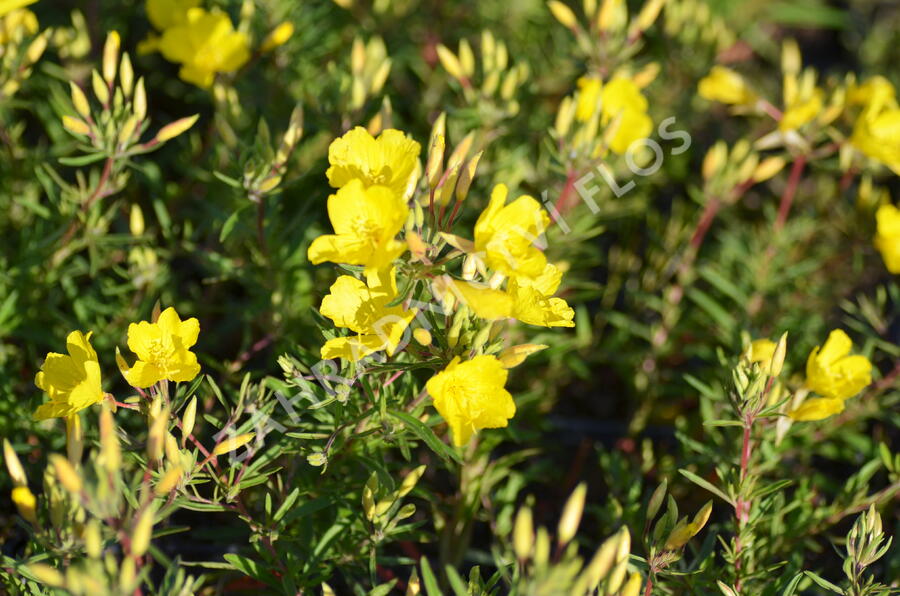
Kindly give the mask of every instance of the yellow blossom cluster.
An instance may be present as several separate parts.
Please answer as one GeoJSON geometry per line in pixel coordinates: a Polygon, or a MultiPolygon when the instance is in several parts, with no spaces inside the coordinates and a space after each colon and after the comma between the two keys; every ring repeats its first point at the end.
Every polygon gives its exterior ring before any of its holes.
{"type": "MultiPolygon", "coordinates": [[[[515,403],[504,387],[508,369],[545,346],[517,346],[507,354],[484,353],[482,344],[461,353],[466,346],[456,344],[460,325],[480,327],[483,339],[495,320],[514,319],[540,326],[573,326],[574,312],[563,299],[554,296],[561,282],[562,270],[547,260],[539,245],[551,220],[538,201],[525,195],[507,203],[508,191],[503,183],[496,186],[484,211],[475,223],[473,240],[422,229],[424,204],[434,211],[435,199],[414,197],[422,172],[419,161],[420,144],[397,129],[382,130],[377,136],[358,126],[334,141],[329,148],[328,182],[337,190],[326,201],[333,232],[315,237],[308,249],[308,259],[314,264],[326,262],[362,267],[361,278],[341,274],[321,302],[320,313],[351,334],[327,339],[320,351],[321,357],[356,362],[378,351],[393,356],[398,352],[419,309],[411,306],[409,296],[398,294],[398,275],[402,274],[405,288],[417,280],[425,281],[433,297],[440,301],[447,316],[455,313],[446,368],[431,379],[426,386],[435,406],[450,428],[455,445],[464,445],[478,429],[504,427],[515,412],[515,403]],[[463,279],[456,279],[431,260],[448,263],[456,256],[463,256],[463,279]],[[457,250],[441,261],[437,256],[448,243],[457,250]]],[[[423,348],[432,349],[433,337],[428,329],[418,328],[413,335],[423,348]]]]}
{"type": "MultiPolygon", "coordinates": [[[[163,311],[155,322],[143,321],[129,325],[127,338],[128,348],[138,356],[135,363],[131,368],[117,352],[119,368],[127,382],[135,388],[144,389],[164,381],[185,382],[194,379],[200,371],[196,355],[189,349],[197,342],[200,325],[195,317],[182,321],[174,309],[170,307],[163,311]]],[[[72,331],[67,338],[67,354],[49,352],[34,382],[49,398],[48,402],[38,407],[34,414],[35,419],[40,420],[58,417],[70,419],[80,411],[104,399],[100,366],[97,354],[91,344],[91,332],[72,331]]]]}

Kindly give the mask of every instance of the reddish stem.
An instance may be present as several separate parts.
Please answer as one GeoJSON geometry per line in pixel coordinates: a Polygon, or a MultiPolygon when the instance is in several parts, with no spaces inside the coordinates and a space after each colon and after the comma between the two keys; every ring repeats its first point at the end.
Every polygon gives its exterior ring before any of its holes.
{"type": "Polygon", "coordinates": [[[781,198],[778,215],[775,224],[775,231],[778,232],[784,227],[796,193],[802,173],[806,163],[806,156],[798,156],[793,163],[787,184],[781,198]]]}

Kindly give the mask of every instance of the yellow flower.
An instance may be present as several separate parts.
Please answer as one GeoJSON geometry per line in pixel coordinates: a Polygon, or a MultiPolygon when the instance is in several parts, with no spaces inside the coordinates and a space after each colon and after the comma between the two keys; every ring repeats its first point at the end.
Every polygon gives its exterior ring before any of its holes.
{"type": "Polygon", "coordinates": [[[776,343],[768,339],[757,339],[752,342],[746,353],[746,357],[749,362],[759,364],[761,370],[767,373],[771,367],[771,362],[776,349],[776,343]]]}
{"type": "Polygon", "coordinates": [[[602,114],[601,123],[610,125],[605,134],[607,142],[611,150],[617,154],[624,154],[633,142],[646,138],[652,133],[652,121],[646,112],[648,105],[647,101],[636,84],[630,79],[619,77],[610,81],[603,89],[601,94],[602,102],[602,114]]]}
{"type": "Polygon", "coordinates": [[[29,10],[15,10],[0,19],[0,45],[8,43],[12,40],[17,39],[21,31],[30,36],[38,32],[39,24],[36,15],[29,10]]]}
{"type": "Polygon", "coordinates": [[[877,232],[874,241],[875,246],[881,254],[887,268],[891,273],[896,274],[900,273],[900,211],[894,205],[887,204],[880,206],[876,214],[877,232]]]}
{"type": "Polygon", "coordinates": [[[848,87],[846,100],[848,104],[855,105],[875,105],[879,106],[892,107],[896,108],[895,90],[892,84],[883,76],[878,75],[869,78],[861,84],[851,83],[848,87]]]}
{"type": "Polygon", "coordinates": [[[814,348],[808,359],[806,373],[807,377],[806,384],[813,391],[825,397],[844,400],[854,396],[871,382],[871,362],[863,355],[849,355],[852,347],[852,340],[840,329],[831,332],[823,346],[814,348]]]}
{"type": "Polygon", "coordinates": [[[453,280],[452,287],[455,295],[472,310],[476,316],[490,321],[508,318],[513,318],[531,325],[550,327],[573,327],[574,312],[564,299],[552,296],[557,290],[561,280],[561,271],[552,264],[547,264],[542,274],[535,278],[523,277],[511,278],[505,291],[474,282],[453,280]]]}
{"type": "Polygon", "coordinates": [[[512,278],[509,283],[508,292],[512,299],[513,308],[512,313],[513,317],[527,324],[549,327],[574,327],[574,312],[564,299],[553,296],[560,284],[562,273],[556,266],[548,263],[541,275],[535,278],[520,277],[512,278]]]}
{"type": "Polygon", "coordinates": [[[799,128],[815,118],[823,111],[823,98],[824,94],[822,90],[818,88],[814,88],[808,94],[800,95],[789,102],[779,122],[779,130],[783,131],[794,130],[799,128]]]}
{"type": "Polygon", "coordinates": [[[384,130],[376,139],[364,128],[358,126],[332,142],[329,148],[329,167],[326,173],[331,187],[342,188],[354,179],[359,179],[366,187],[375,186],[387,186],[398,196],[407,199],[411,196],[419,176],[419,165],[418,158],[421,148],[419,143],[408,137],[401,131],[393,129],[384,130]]]}
{"type": "Polygon", "coordinates": [[[198,319],[192,318],[182,321],[174,308],[170,307],[161,312],[156,323],[144,321],[130,324],[128,330],[128,348],[139,357],[133,367],[123,372],[128,383],[137,388],[145,388],[163,380],[182,382],[192,381],[201,370],[196,355],[189,350],[197,341],[200,329],[198,319]]]}
{"type": "Polygon", "coordinates": [[[475,250],[491,268],[506,275],[536,277],[542,273],[546,265],[546,257],[533,244],[549,225],[550,218],[533,197],[523,196],[506,205],[508,190],[505,185],[499,184],[494,187],[488,206],[479,217],[475,225],[475,250]]]}
{"type": "Polygon", "coordinates": [[[504,387],[507,377],[507,372],[496,357],[491,355],[480,355],[468,361],[461,363],[459,357],[454,358],[443,371],[438,373],[427,382],[426,389],[433,398],[435,407],[448,424],[452,432],[454,445],[459,446],[465,445],[474,433],[483,428],[502,428],[507,426],[509,420],[515,415],[516,407],[511,395],[504,387]]]}
{"type": "Polygon", "coordinates": [[[800,406],[788,412],[788,416],[795,421],[817,421],[827,418],[844,410],[844,399],[825,397],[816,397],[814,398],[806,399],[800,406]]]}
{"type": "Polygon", "coordinates": [[[736,105],[751,105],[755,103],[757,98],[755,93],[750,89],[740,74],[728,68],[717,65],[712,67],[710,73],[700,81],[698,88],[699,95],[705,99],[722,103],[736,105]]]}
{"type": "Polygon", "coordinates": [[[148,18],[155,29],[162,32],[169,28],[182,25],[188,22],[188,14],[189,10],[200,5],[200,0],[147,0],[146,5],[146,10],[148,18]]]}
{"type": "Polygon", "coordinates": [[[863,111],[856,121],[851,139],[851,144],[862,153],[886,165],[900,176],[900,109],[890,108],[878,111],[878,106],[872,104],[863,111]]]}
{"type": "Polygon", "coordinates": [[[91,332],[84,334],[80,331],[72,331],[66,339],[68,355],[50,352],[35,378],[35,384],[48,395],[50,401],[38,407],[34,414],[34,419],[41,420],[56,417],[67,417],[102,400],[104,394],[101,387],[101,374],[97,355],[90,343],[91,332]]]}
{"type": "Polygon", "coordinates": [[[578,121],[585,122],[591,119],[598,107],[602,87],[602,83],[600,79],[594,77],[586,76],[578,79],[577,84],[579,91],[577,96],[577,100],[575,116],[578,121]]]}
{"type": "Polygon", "coordinates": [[[313,241],[308,250],[308,259],[315,265],[326,261],[354,265],[363,265],[368,268],[381,269],[389,267],[393,260],[406,250],[407,244],[395,238],[403,227],[409,212],[408,205],[404,199],[386,186],[373,186],[366,188],[361,180],[353,179],[328,198],[328,212],[335,234],[320,236],[313,241]]]}
{"type": "Polygon", "coordinates": [[[320,309],[321,314],[331,319],[336,326],[350,329],[356,336],[329,339],[321,349],[321,357],[326,359],[339,358],[356,361],[374,352],[384,350],[390,355],[394,354],[417,310],[406,310],[400,305],[389,307],[388,305],[396,296],[395,269],[369,274],[366,283],[347,275],[340,276],[331,287],[329,295],[324,297],[320,309]]]}
{"type": "Polygon", "coordinates": [[[1,17],[15,10],[35,3],[38,0],[0,0],[0,17],[1,17]]]}
{"type": "Polygon", "coordinates": [[[183,64],[178,75],[185,81],[204,88],[211,86],[217,73],[236,71],[244,65],[250,57],[249,40],[245,33],[235,31],[229,16],[221,11],[208,12],[201,8],[190,8],[187,12],[186,21],[165,30],[159,42],[159,48],[165,58],[172,62],[183,64]]]}

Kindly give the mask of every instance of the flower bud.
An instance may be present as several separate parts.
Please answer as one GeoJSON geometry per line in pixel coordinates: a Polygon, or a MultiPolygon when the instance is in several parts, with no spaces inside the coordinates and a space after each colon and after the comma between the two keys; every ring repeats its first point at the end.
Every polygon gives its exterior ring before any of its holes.
{"type": "Polygon", "coordinates": [[[108,34],[104,47],[103,54],[103,77],[107,83],[111,86],[116,76],[118,57],[121,44],[121,40],[119,35],[115,30],[108,34]]]}
{"type": "Polygon", "coordinates": [[[130,554],[135,558],[143,556],[149,547],[151,538],[154,519],[154,512],[152,507],[148,507],[143,512],[133,528],[130,547],[130,554]]]}
{"type": "Polygon", "coordinates": [[[33,525],[37,525],[36,508],[36,498],[27,486],[16,486],[12,491],[11,498],[21,516],[33,525]]]}
{"type": "Polygon", "coordinates": [[[564,508],[558,527],[558,533],[557,540],[560,545],[565,545],[573,539],[580,523],[584,508],[587,488],[586,484],[582,483],[578,485],[569,498],[564,508]]]}
{"type": "Polygon", "coordinates": [[[191,400],[186,407],[182,419],[182,423],[181,427],[182,431],[182,445],[185,445],[194,428],[196,416],[197,402],[196,397],[192,397],[191,400]]]}
{"type": "Polygon", "coordinates": [[[91,131],[89,126],[84,121],[64,114],[62,118],[63,127],[70,132],[74,134],[88,136],[91,131]]]}
{"type": "Polygon", "coordinates": [[[534,542],[533,519],[531,508],[527,506],[523,506],[518,512],[514,523],[513,534],[513,544],[515,553],[519,561],[526,561],[530,555],[534,542]]]}
{"type": "Polygon", "coordinates": [[[251,441],[254,437],[254,433],[245,433],[225,440],[217,445],[212,452],[213,456],[219,456],[236,450],[242,447],[251,441]]]}
{"type": "Polygon", "coordinates": [[[557,0],[551,0],[548,4],[549,9],[555,18],[564,26],[574,30],[577,26],[577,19],[575,14],[568,6],[557,0]]]}
{"type": "Polygon", "coordinates": [[[77,494],[81,492],[83,484],[81,478],[67,459],[57,454],[51,454],[48,459],[54,471],[56,476],[64,488],[72,494],[77,494]]]}
{"type": "Polygon", "coordinates": [[[83,452],[84,442],[84,431],[80,415],[76,413],[66,417],[66,437],[67,455],[69,460],[73,465],[77,465],[81,460],[83,452]]]}
{"type": "Polygon", "coordinates": [[[426,469],[426,465],[420,465],[405,476],[400,488],[398,491],[398,497],[404,497],[414,488],[426,469]]]}
{"type": "Polygon", "coordinates": [[[179,119],[163,127],[156,135],[156,142],[163,143],[176,137],[190,129],[200,116],[197,113],[196,115],[179,119]]]}
{"type": "Polygon", "coordinates": [[[10,478],[15,486],[27,486],[27,478],[20,461],[12,446],[7,439],[3,439],[3,447],[4,459],[10,478]]]}
{"type": "Polygon", "coordinates": [[[90,106],[86,96],[81,88],[75,83],[70,81],[70,94],[74,106],[79,115],[86,119],[90,118],[90,106]]]}
{"type": "Polygon", "coordinates": [[[466,78],[462,65],[456,55],[445,46],[443,44],[439,44],[436,49],[440,61],[445,70],[452,76],[461,82],[467,79],[466,78]]]}

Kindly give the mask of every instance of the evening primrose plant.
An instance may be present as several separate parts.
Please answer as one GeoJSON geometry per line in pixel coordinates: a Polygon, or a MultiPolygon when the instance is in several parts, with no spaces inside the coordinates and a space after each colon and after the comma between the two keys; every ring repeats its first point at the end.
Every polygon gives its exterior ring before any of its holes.
{"type": "Polygon", "coordinates": [[[900,589],[900,559],[891,536],[898,525],[900,365],[900,218],[896,205],[898,88],[895,26],[900,8],[884,3],[568,0],[514,2],[147,0],[66,13],[47,1],[0,0],[0,426],[5,474],[0,474],[0,592],[14,594],[149,594],[558,595],[886,596],[900,589]]]}

